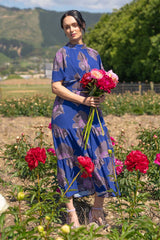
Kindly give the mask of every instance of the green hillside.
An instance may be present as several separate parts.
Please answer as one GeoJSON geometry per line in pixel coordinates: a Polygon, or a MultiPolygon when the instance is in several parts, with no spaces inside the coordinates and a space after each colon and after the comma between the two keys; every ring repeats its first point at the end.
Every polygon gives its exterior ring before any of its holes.
{"type": "Polygon", "coordinates": [[[29,10],[31,9],[25,10],[20,10],[16,8],[12,8],[0,7],[0,38],[7,39],[14,39],[26,42],[26,43],[31,44],[36,47],[40,47],[43,41],[42,31],[41,31],[39,23],[39,12],[36,10],[29,10]]]}
{"type": "MultiPolygon", "coordinates": [[[[18,49],[21,44],[24,45],[24,43],[29,44],[26,46],[32,46],[35,48],[49,47],[50,46],[58,45],[60,46],[64,44],[67,40],[62,29],[60,27],[60,19],[63,13],[64,12],[49,11],[38,8],[33,10],[29,9],[22,10],[15,8],[9,8],[0,6],[0,51],[5,55],[4,48],[6,52],[11,47],[13,51],[12,41],[14,41],[14,46],[15,50],[18,49]],[[4,39],[6,39],[7,45],[4,44],[4,39]],[[8,47],[8,41],[12,43],[8,47]],[[15,39],[17,42],[17,47],[15,44],[15,39]],[[3,38],[3,43],[1,42],[3,38]]],[[[95,25],[99,20],[102,14],[92,13],[88,13],[83,13],[87,23],[87,27],[91,27],[95,25]]],[[[21,54],[17,53],[17,56],[21,54]]],[[[15,56],[16,54],[11,54],[15,56]]]]}

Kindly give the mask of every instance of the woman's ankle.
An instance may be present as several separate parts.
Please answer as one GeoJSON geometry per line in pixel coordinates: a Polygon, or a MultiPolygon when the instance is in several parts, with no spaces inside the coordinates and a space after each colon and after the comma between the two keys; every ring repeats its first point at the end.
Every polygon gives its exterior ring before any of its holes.
{"type": "Polygon", "coordinates": [[[73,214],[72,212],[69,212],[67,218],[67,224],[72,224],[72,227],[75,228],[79,227],[80,225],[78,217],[76,213],[73,214]]]}
{"type": "Polygon", "coordinates": [[[97,207],[93,206],[92,209],[95,210],[101,210],[102,212],[103,208],[104,207],[97,207]]]}
{"type": "Polygon", "coordinates": [[[67,209],[67,213],[74,212],[77,210],[74,208],[71,209],[67,209]]]}

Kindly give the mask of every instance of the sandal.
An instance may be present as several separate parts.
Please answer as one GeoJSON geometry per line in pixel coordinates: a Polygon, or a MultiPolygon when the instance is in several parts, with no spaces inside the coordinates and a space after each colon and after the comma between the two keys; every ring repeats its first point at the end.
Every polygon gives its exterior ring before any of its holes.
{"type": "Polygon", "coordinates": [[[110,227],[108,226],[110,225],[106,223],[104,219],[104,216],[102,217],[93,216],[92,211],[93,210],[97,210],[102,211],[102,216],[103,214],[103,208],[98,208],[92,207],[89,213],[89,223],[95,223],[99,226],[104,226],[104,228],[110,227]]]}
{"type": "Polygon", "coordinates": [[[67,209],[67,214],[68,212],[66,221],[68,225],[72,224],[71,228],[76,228],[80,227],[79,221],[77,216],[77,214],[75,218],[75,216],[74,217],[69,213],[75,212],[75,213],[76,215],[76,212],[75,208],[71,209],[67,209]]]}

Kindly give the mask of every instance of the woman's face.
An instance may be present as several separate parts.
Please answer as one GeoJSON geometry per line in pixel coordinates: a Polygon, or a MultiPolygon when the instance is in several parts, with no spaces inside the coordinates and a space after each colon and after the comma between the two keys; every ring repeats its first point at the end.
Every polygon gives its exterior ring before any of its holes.
{"type": "Polygon", "coordinates": [[[83,43],[82,38],[82,30],[79,26],[75,18],[71,16],[66,16],[63,21],[63,27],[64,31],[70,42],[70,43],[75,44],[81,44],[83,43]]]}

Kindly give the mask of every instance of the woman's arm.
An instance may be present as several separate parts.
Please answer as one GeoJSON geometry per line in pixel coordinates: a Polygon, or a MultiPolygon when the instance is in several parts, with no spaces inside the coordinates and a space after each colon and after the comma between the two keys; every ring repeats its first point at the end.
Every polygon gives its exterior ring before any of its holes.
{"type": "Polygon", "coordinates": [[[95,107],[99,107],[100,103],[104,101],[104,96],[98,97],[87,97],[81,96],[72,92],[62,85],[62,81],[52,82],[52,92],[58,96],[66,100],[80,104],[83,104],[89,106],[95,107]]]}

